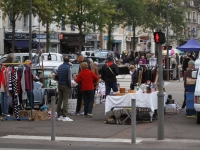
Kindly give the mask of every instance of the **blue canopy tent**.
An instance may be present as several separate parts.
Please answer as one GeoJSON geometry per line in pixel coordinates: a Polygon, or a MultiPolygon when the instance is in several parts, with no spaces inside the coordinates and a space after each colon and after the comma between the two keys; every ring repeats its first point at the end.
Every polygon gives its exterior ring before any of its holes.
{"type": "Polygon", "coordinates": [[[193,39],[191,39],[185,44],[181,46],[175,48],[180,50],[183,51],[200,51],[200,45],[197,41],[192,38],[193,39]]]}

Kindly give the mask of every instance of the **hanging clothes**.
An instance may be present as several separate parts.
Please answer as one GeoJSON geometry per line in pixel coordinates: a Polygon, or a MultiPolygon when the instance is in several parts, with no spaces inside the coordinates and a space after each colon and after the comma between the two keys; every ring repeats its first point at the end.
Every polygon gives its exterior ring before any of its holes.
{"type": "Polygon", "coordinates": [[[21,81],[22,95],[22,100],[28,99],[27,98],[27,93],[25,83],[25,69],[24,67],[22,74],[21,81]]]}
{"type": "Polygon", "coordinates": [[[12,77],[11,78],[13,86],[13,95],[14,109],[14,113],[16,118],[19,118],[19,100],[18,95],[18,91],[17,87],[18,89],[17,82],[17,70],[15,67],[12,71],[12,77]]]}
{"type": "Polygon", "coordinates": [[[31,73],[30,67],[26,67],[25,74],[25,83],[26,91],[29,91],[34,89],[33,80],[32,71],[31,73]]]}

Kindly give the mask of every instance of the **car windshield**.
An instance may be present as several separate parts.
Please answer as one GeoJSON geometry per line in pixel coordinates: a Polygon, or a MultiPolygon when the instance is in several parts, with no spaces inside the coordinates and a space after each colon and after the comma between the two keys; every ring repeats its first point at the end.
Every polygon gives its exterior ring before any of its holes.
{"type": "MultiPolygon", "coordinates": [[[[57,56],[53,54],[51,54],[51,61],[57,61],[57,56]]],[[[48,55],[44,54],[43,57],[44,55],[44,60],[47,61],[48,59],[48,55]]]]}
{"type": "Polygon", "coordinates": [[[107,57],[108,52],[95,52],[95,56],[98,57],[107,57]]]}

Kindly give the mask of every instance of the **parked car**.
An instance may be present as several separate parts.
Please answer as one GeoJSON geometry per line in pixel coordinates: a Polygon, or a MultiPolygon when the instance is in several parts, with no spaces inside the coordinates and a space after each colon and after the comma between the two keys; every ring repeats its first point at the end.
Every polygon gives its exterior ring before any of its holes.
{"type": "MultiPolygon", "coordinates": [[[[29,53],[13,53],[15,57],[14,63],[15,62],[19,62],[17,63],[25,62],[28,58],[29,60],[29,53]]],[[[1,63],[7,59],[7,55],[9,54],[6,54],[0,57],[0,63],[1,63]]],[[[33,58],[36,53],[31,53],[32,57],[33,58]]]]}
{"type": "Polygon", "coordinates": [[[100,49],[102,50],[95,51],[94,55],[96,56],[94,57],[101,57],[105,58],[109,56],[112,56],[114,59],[115,55],[114,52],[110,50],[104,49],[100,49]]]}
{"type": "Polygon", "coordinates": [[[67,56],[68,56],[70,61],[71,62],[77,59],[77,55],[75,54],[61,54],[64,56],[62,57],[67,56]]]}
{"type": "Polygon", "coordinates": [[[94,52],[95,54],[95,51],[81,51],[81,54],[86,57],[91,56],[95,56],[94,52]]]}
{"type": "MultiPolygon", "coordinates": [[[[56,72],[54,71],[57,70],[57,67],[44,67],[44,74],[43,76],[43,72],[42,68],[38,67],[35,68],[30,68],[32,69],[32,73],[38,77],[39,77],[39,81],[44,84],[43,85],[42,87],[44,88],[48,88],[48,81],[51,77],[52,73],[56,72]]],[[[53,89],[44,89],[44,102],[42,103],[46,104],[49,104],[51,100],[50,100],[52,95],[56,95],[55,94],[56,91],[53,89]]]]}

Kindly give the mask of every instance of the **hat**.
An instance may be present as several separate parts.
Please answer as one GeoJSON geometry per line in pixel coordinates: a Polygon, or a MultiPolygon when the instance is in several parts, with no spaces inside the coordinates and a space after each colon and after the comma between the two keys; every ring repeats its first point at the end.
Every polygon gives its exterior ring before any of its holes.
{"type": "Polygon", "coordinates": [[[107,57],[108,62],[109,61],[113,61],[112,57],[107,57]]]}

